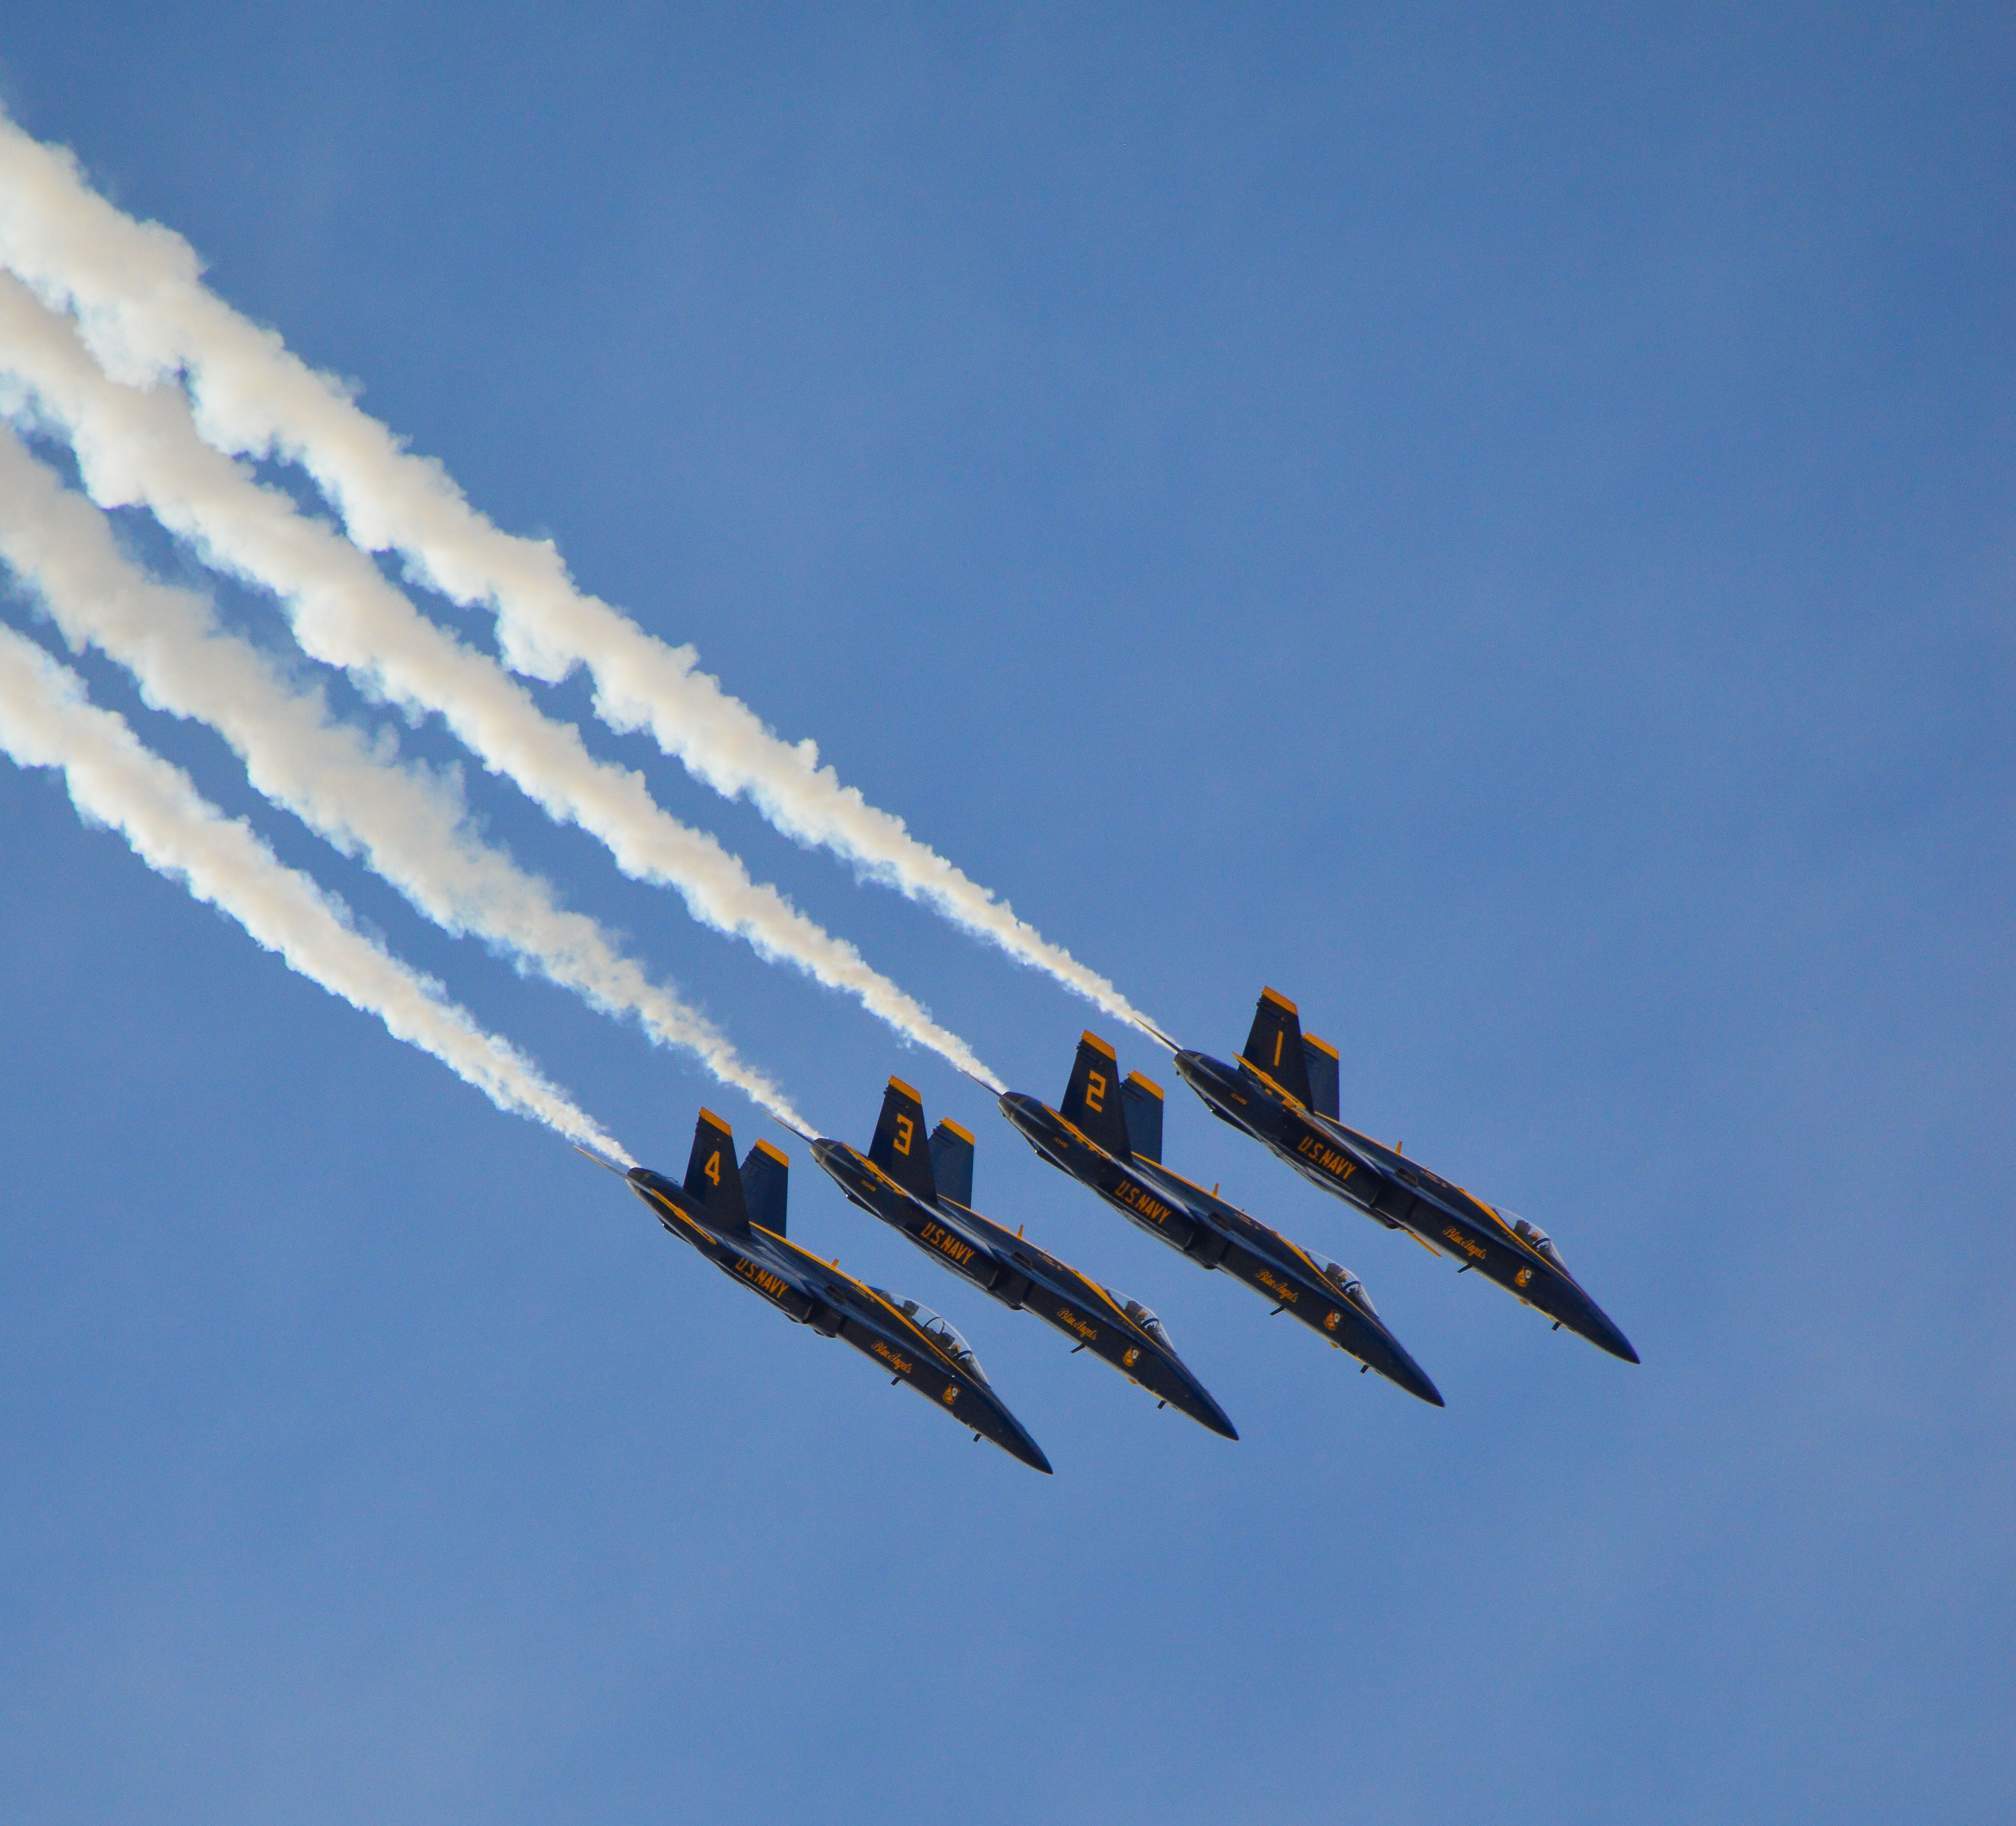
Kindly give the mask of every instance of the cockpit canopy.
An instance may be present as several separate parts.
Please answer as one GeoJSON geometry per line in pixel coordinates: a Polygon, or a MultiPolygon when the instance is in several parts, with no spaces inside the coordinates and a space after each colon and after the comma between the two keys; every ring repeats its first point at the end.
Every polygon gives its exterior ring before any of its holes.
{"type": "Polygon", "coordinates": [[[1361,1280],[1347,1269],[1333,1262],[1326,1261],[1321,1265],[1323,1276],[1345,1295],[1370,1312],[1374,1310],[1361,1280]]]}
{"type": "Polygon", "coordinates": [[[1564,1273],[1568,1272],[1564,1261],[1547,1234],[1516,1214],[1506,1212],[1514,1233],[1543,1258],[1564,1273]]]}
{"type": "Polygon", "coordinates": [[[984,1382],[988,1380],[975,1353],[961,1333],[949,1320],[915,1300],[905,1299],[898,1302],[900,1309],[931,1338],[934,1344],[968,1374],[984,1382]]]}
{"type": "Polygon", "coordinates": [[[1173,1354],[1175,1347],[1165,1325],[1154,1312],[1139,1302],[1120,1296],[1122,1309],[1129,1318],[1173,1354]]]}

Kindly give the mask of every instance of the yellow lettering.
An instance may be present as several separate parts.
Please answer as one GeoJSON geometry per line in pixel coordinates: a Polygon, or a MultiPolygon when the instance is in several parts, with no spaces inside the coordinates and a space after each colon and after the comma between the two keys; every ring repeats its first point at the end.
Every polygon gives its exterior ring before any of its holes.
{"type": "Polygon", "coordinates": [[[972,1247],[962,1242],[937,1225],[927,1223],[921,1234],[922,1240],[963,1264],[971,1259],[976,1252],[972,1247]]]}
{"type": "Polygon", "coordinates": [[[1095,1112],[1103,1112],[1103,1099],[1107,1087],[1107,1081],[1102,1075],[1096,1071],[1089,1072],[1085,1100],[1089,1109],[1095,1112]]]}
{"type": "Polygon", "coordinates": [[[781,1295],[786,1289],[787,1284],[783,1280],[746,1259],[738,1257],[735,1265],[736,1271],[765,1292],[775,1297],[781,1295]]]}
{"type": "Polygon", "coordinates": [[[718,1187],[721,1183],[720,1166],[720,1151],[718,1148],[710,1158],[703,1170],[704,1176],[713,1184],[718,1187]]]}
{"type": "Polygon", "coordinates": [[[1143,1193],[1130,1183],[1123,1182],[1116,1195],[1123,1204],[1151,1221],[1161,1225],[1169,1214],[1169,1209],[1143,1193]]]}
{"type": "Polygon", "coordinates": [[[911,1361],[891,1348],[884,1341],[877,1340],[872,1347],[873,1353],[883,1359],[901,1374],[908,1375],[914,1367],[911,1361]]]}
{"type": "Polygon", "coordinates": [[[909,1153],[915,1126],[907,1116],[900,1113],[896,1115],[896,1133],[893,1144],[897,1152],[905,1156],[909,1153]]]}

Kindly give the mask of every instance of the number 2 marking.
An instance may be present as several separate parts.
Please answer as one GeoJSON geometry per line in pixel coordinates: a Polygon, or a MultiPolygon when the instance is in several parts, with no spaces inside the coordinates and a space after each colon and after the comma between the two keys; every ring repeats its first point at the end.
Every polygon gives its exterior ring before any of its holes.
{"type": "Polygon", "coordinates": [[[1093,1071],[1088,1074],[1086,1098],[1088,1107],[1093,1111],[1103,1113],[1103,1098],[1107,1089],[1107,1082],[1101,1074],[1093,1071]]]}

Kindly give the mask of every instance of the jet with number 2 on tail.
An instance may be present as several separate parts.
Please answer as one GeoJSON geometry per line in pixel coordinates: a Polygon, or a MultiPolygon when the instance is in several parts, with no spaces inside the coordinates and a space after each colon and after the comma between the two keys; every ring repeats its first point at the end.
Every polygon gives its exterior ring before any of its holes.
{"type": "Polygon", "coordinates": [[[1052,1468],[1041,1449],[993,1392],[970,1349],[955,1329],[926,1309],[860,1283],[786,1238],[788,1158],[765,1141],[758,1140],[738,1170],[729,1125],[702,1109],[683,1186],[644,1167],[623,1170],[589,1155],[622,1176],[670,1234],[688,1243],[735,1281],[825,1338],[841,1338],[957,1421],[1023,1463],[1048,1475],[1052,1468]]]}
{"type": "Polygon", "coordinates": [[[1010,1092],[999,1099],[1003,1112],[1041,1157],[1093,1190],[1131,1221],[1205,1268],[1224,1270],[1409,1392],[1438,1408],[1445,1404],[1433,1384],[1380,1319],[1358,1279],[1334,1263],[1314,1259],[1288,1239],[1161,1165],[1163,1092],[1138,1072],[1120,1082],[1113,1048],[1088,1032],[1081,1040],[1060,1111],[1024,1093],[1010,1092]]]}
{"type": "Polygon", "coordinates": [[[1235,1064],[1179,1049],[1175,1068],[1215,1115],[1257,1140],[1313,1183],[1351,1203],[1390,1229],[1407,1229],[1438,1255],[1446,1249],[1463,1259],[1462,1273],[1473,1269],[1609,1353],[1634,1364],[1640,1360],[1626,1338],[1576,1281],[1547,1235],[1515,1215],[1501,1212],[1387,1147],[1341,1123],[1337,1054],[1327,1043],[1302,1034],[1296,1005],[1269,988],[1262,992],[1244,1053],[1235,1064]]]}
{"type": "Polygon", "coordinates": [[[1230,1421],[1178,1356],[1161,1320],[1147,1307],[1111,1291],[1023,1238],[970,1209],[974,1137],[955,1123],[942,1121],[927,1144],[921,1100],[913,1088],[891,1077],[868,1156],[844,1143],[823,1138],[811,1142],[811,1153],[853,1204],[896,1229],[924,1252],[1008,1306],[1028,1310],[1073,1338],[1075,1350],[1089,1349],[1168,1405],[1229,1439],[1239,1437],[1230,1421]]]}

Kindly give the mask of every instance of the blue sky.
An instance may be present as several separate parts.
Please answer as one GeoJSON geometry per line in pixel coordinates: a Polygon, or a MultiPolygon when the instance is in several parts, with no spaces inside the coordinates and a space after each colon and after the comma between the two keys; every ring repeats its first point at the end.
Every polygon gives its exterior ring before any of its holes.
{"type": "MultiPolygon", "coordinates": [[[[79,824],[59,787],[0,768],[0,1118],[12,1176],[0,1269],[0,1788],[41,1820],[2002,1820],[2015,1807],[2010,1219],[2015,38],[1990,9],[156,9],[29,1],[0,23],[0,97],[124,207],[177,229],[218,290],[1191,1043],[1229,1052],[1264,981],[1341,1047],[1345,1118],[1544,1225],[1646,1360],[1638,1370],[1307,1189],[1171,1084],[1168,1158],[1360,1274],[1450,1404],[1432,1413],[1163,1250],[1037,1162],[977,1091],[851,1005],[697,927],[471,768],[488,830],[701,1003],[826,1132],[865,1142],[884,1076],[979,1134],[979,1206],[1155,1308],[1244,1437],[1236,1446],[1159,1411],[873,1229],[794,1147],[793,1229],[843,1265],[953,1316],[1058,1469],[1043,1480],[962,1435],[655,1231],[635,1204],[79,824]]],[[[682,1166],[695,1106],[769,1130],[692,1069],[503,965],[258,805],[221,747],[86,663],[101,699],[519,1042],[646,1159],[682,1166]]],[[[1088,1020],[1168,1080],[1146,1043],[686,779],[643,741],[590,733],[920,996],[1015,1086],[1054,1099],[1088,1020]]],[[[280,646],[269,605],[221,589],[229,614],[280,646]]],[[[395,726],[406,751],[448,762],[438,729],[395,726]]]]}

